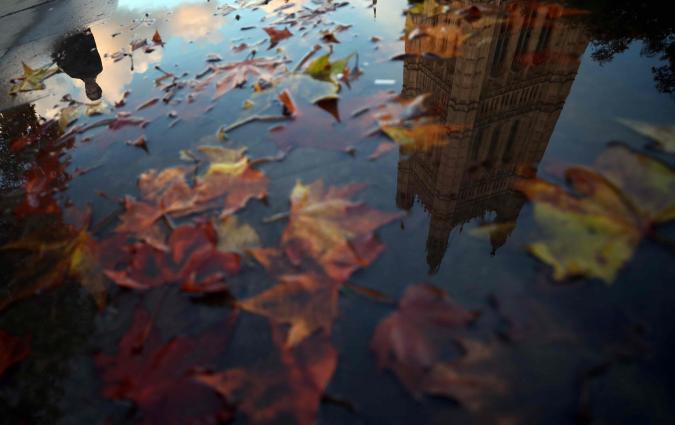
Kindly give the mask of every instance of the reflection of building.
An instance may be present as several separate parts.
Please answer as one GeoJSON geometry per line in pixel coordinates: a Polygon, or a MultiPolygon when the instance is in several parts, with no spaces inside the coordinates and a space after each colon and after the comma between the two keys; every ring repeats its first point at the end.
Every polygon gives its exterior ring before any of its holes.
{"type": "MultiPolygon", "coordinates": [[[[542,158],[576,74],[580,58],[588,42],[583,29],[563,16],[563,8],[554,4],[537,4],[533,2],[501,2],[496,13],[471,23],[456,13],[434,13],[435,2],[427,0],[420,8],[424,13],[408,16],[407,28],[424,27],[430,35],[406,41],[406,52],[416,56],[405,60],[403,80],[403,97],[409,97],[430,92],[430,100],[448,124],[461,125],[465,130],[451,134],[449,143],[424,152],[417,152],[400,160],[398,167],[397,203],[401,208],[410,209],[416,198],[431,215],[427,244],[427,260],[432,273],[439,267],[447,246],[449,235],[454,227],[475,218],[494,214],[496,222],[515,221],[525,200],[509,189],[520,164],[536,165],[542,158]],[[471,33],[472,37],[462,38],[461,34],[471,33]],[[430,53],[437,57],[429,59],[430,53]]],[[[501,233],[492,236],[493,252],[505,243],[509,234],[501,233]]]]}

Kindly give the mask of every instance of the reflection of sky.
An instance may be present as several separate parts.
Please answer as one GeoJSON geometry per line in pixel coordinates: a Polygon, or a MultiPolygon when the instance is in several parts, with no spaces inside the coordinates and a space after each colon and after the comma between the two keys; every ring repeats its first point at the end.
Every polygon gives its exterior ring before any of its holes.
{"type": "Polygon", "coordinates": [[[183,4],[187,4],[204,3],[204,0],[118,0],[118,8],[122,8],[130,10],[143,10],[170,9],[183,4]]]}

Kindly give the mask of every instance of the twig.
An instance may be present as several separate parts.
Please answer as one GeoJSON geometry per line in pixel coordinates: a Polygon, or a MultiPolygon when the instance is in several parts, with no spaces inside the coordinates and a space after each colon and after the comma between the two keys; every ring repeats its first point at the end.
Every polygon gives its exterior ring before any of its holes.
{"type": "Polygon", "coordinates": [[[285,151],[281,151],[275,156],[271,156],[259,158],[254,160],[250,161],[250,165],[253,166],[261,165],[266,163],[273,162],[278,162],[283,160],[287,156],[287,152],[285,151]]]}
{"type": "Polygon", "coordinates": [[[227,127],[222,130],[225,134],[233,130],[242,126],[250,123],[260,121],[267,122],[284,121],[292,118],[282,115],[254,115],[244,119],[236,122],[227,127]]]}
{"type": "Polygon", "coordinates": [[[282,213],[278,213],[263,219],[263,223],[267,224],[282,220],[288,219],[290,216],[290,212],[284,212],[282,213]]]}
{"type": "Polygon", "coordinates": [[[294,69],[294,73],[300,70],[308,60],[316,54],[321,48],[322,47],[318,44],[317,44],[313,46],[313,47],[309,52],[304,55],[300,61],[296,66],[294,69]]]}

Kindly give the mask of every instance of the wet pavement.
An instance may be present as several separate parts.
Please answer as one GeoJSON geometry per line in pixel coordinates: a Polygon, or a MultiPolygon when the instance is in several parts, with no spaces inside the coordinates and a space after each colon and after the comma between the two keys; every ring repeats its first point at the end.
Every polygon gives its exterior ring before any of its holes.
{"type": "Polygon", "coordinates": [[[669,213],[675,202],[673,139],[674,120],[672,27],[653,4],[585,2],[285,1],[75,0],[59,2],[8,2],[0,6],[0,25],[9,29],[0,40],[0,196],[0,268],[0,422],[23,424],[343,423],[666,424],[675,419],[672,363],[675,233],[669,213]],[[34,71],[59,71],[27,90],[24,63],[34,71]]]}

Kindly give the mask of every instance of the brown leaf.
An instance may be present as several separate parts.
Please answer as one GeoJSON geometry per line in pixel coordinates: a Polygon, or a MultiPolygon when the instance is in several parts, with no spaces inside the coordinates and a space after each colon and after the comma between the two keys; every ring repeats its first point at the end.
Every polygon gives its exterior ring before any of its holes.
{"type": "Polygon", "coordinates": [[[222,326],[217,331],[197,337],[177,336],[165,342],[153,323],[150,314],[139,308],[135,313],[132,325],[120,342],[118,351],[115,355],[97,354],[95,358],[96,365],[101,374],[104,394],[108,399],[133,401],[140,414],[140,423],[148,425],[155,424],[182,425],[188,423],[220,423],[231,419],[233,412],[223,404],[213,392],[193,379],[195,367],[211,367],[224,350],[237,315],[234,315],[222,326]]]}
{"type": "Polygon", "coordinates": [[[483,396],[501,394],[505,391],[505,386],[503,382],[490,374],[482,372],[477,366],[492,356],[492,349],[487,345],[460,337],[462,331],[478,317],[478,313],[465,310],[450,299],[445,292],[429,284],[419,284],[408,288],[400,302],[398,310],[381,321],[374,333],[371,345],[380,367],[391,369],[406,388],[417,397],[426,394],[438,395],[452,398],[475,410],[480,407],[483,396]],[[448,362],[442,358],[444,351],[457,345],[461,348],[459,358],[448,362]]]}
{"type": "Polygon", "coordinates": [[[244,368],[229,369],[219,373],[205,373],[198,376],[196,380],[211,387],[223,396],[229,403],[238,406],[239,410],[247,416],[249,425],[263,425],[277,423],[282,418],[289,423],[300,425],[315,425],[322,395],[335,370],[337,362],[337,353],[324,335],[318,335],[290,349],[279,349],[278,358],[270,358],[265,363],[255,366],[244,368]]]}
{"type": "Polygon", "coordinates": [[[288,90],[284,90],[278,94],[278,99],[282,104],[284,108],[284,115],[288,115],[292,117],[297,115],[297,107],[289,91],[288,90]]]}
{"type": "Polygon", "coordinates": [[[210,222],[200,222],[194,225],[184,225],[177,228],[170,235],[167,251],[161,251],[146,243],[135,244],[131,248],[126,262],[120,267],[106,270],[105,274],[118,285],[130,288],[143,290],[167,284],[179,284],[184,292],[206,293],[227,291],[226,278],[238,274],[240,267],[240,256],[235,253],[217,251],[217,238],[215,230],[210,222]]]}
{"type": "Polygon", "coordinates": [[[287,275],[280,277],[277,285],[266,291],[254,297],[239,302],[239,306],[244,310],[267,317],[273,323],[290,326],[284,343],[286,347],[296,346],[317,331],[321,330],[324,334],[329,335],[333,324],[338,315],[338,291],[340,283],[324,276],[313,273],[295,275],[287,275]]]}
{"type": "Polygon", "coordinates": [[[152,38],[153,43],[159,45],[163,45],[164,43],[158,31],[159,30],[156,30],[152,38]]]}
{"type": "Polygon", "coordinates": [[[0,377],[12,366],[20,362],[30,355],[31,348],[31,337],[16,337],[0,329],[0,377]]]}
{"type": "Polygon", "coordinates": [[[325,189],[321,181],[316,181],[307,187],[298,181],[291,194],[291,207],[288,224],[282,236],[282,246],[288,256],[294,264],[299,264],[303,257],[309,257],[322,266],[328,276],[339,281],[345,281],[356,269],[369,265],[383,251],[383,246],[374,238],[373,233],[376,229],[400,217],[400,213],[385,213],[370,208],[365,203],[352,201],[348,199],[361,190],[365,186],[356,184],[325,189]]]}
{"type": "Polygon", "coordinates": [[[281,41],[294,35],[286,28],[282,30],[278,30],[272,27],[267,27],[262,29],[269,35],[270,39],[270,49],[274,47],[281,41]]]}
{"type": "Polygon", "coordinates": [[[87,290],[101,309],[106,305],[106,288],[102,270],[99,261],[99,248],[87,230],[89,222],[90,212],[86,211],[79,227],[74,225],[60,223],[53,228],[43,228],[24,238],[7,244],[0,247],[0,251],[25,252],[29,253],[28,257],[23,260],[24,268],[13,276],[8,287],[13,288],[9,295],[0,301],[0,310],[17,301],[23,300],[43,291],[61,286],[67,278],[75,280],[87,290]]]}

